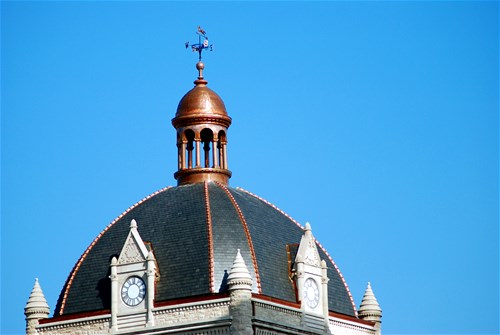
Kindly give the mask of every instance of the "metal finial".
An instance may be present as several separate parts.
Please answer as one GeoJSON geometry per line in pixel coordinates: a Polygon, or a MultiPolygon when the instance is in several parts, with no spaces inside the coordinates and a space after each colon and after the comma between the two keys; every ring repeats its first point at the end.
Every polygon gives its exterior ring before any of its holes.
{"type": "MultiPolygon", "coordinates": [[[[213,50],[213,46],[209,43],[207,35],[206,37],[206,32],[199,25],[196,33],[198,36],[198,43],[194,44],[190,44],[193,52],[198,52],[199,56],[199,60],[201,63],[202,55],[202,51],[206,49],[213,50]]],[[[187,49],[190,45],[189,41],[184,44],[187,49]]]]}
{"type": "Polygon", "coordinates": [[[198,78],[199,79],[203,79],[203,75],[204,63],[200,61],[196,64],[196,67],[199,73],[198,78]]]}

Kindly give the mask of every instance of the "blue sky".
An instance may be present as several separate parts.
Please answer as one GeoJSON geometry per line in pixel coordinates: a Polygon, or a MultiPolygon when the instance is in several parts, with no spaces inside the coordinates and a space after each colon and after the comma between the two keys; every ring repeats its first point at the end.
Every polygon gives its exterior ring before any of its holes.
{"type": "Polygon", "coordinates": [[[60,291],[74,263],[102,229],[132,204],[162,187],[175,184],[176,157],[175,132],[170,123],[180,99],[193,85],[197,55],[184,48],[184,41],[196,41],[196,26],[202,25],[215,48],[204,56],[208,85],[223,98],[233,123],[228,133],[229,166],[233,173],[230,185],[246,188],[278,206],[301,223],[310,222],[317,239],[326,247],[343,274],[358,306],[369,280],[383,310],[384,334],[497,334],[499,330],[498,120],[499,102],[499,49],[498,2],[35,2],[1,2],[1,334],[24,332],[23,308],[37,276],[53,312],[60,291]]]}

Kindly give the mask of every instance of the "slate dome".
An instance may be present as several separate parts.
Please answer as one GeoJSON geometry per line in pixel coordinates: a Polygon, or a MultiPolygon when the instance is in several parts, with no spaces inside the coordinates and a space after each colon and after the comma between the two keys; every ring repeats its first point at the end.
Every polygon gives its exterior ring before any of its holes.
{"type": "MultiPolygon", "coordinates": [[[[239,248],[253,280],[252,293],[291,303],[297,303],[295,287],[290,277],[294,259],[304,228],[289,216],[268,202],[242,189],[230,187],[219,182],[204,182],[174,187],[168,187],[156,192],[133,205],[111,223],[97,236],[78,261],[69,276],[61,292],[54,315],[57,316],[110,309],[110,262],[112,257],[119,255],[129,231],[131,219],[137,220],[139,234],[154,253],[159,271],[159,279],[156,284],[155,305],[185,299],[227,294],[227,277],[236,253],[239,248]]],[[[355,317],[355,307],[346,283],[333,261],[321,245],[317,244],[320,257],[327,262],[329,307],[331,311],[355,317]]]]}

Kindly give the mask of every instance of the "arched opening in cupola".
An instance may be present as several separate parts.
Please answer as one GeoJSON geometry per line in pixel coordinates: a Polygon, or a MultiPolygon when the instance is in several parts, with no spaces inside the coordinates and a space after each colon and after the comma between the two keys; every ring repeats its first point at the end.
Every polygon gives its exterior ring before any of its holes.
{"type": "MultiPolygon", "coordinates": [[[[194,145],[195,135],[194,131],[190,129],[188,129],[184,131],[185,151],[187,158],[187,168],[192,168],[193,166],[193,151],[195,147],[194,145]]],[[[183,166],[186,167],[186,165],[184,162],[183,166]]]]}
{"type": "Polygon", "coordinates": [[[212,167],[215,167],[214,161],[214,157],[210,157],[210,149],[212,145],[213,147],[214,136],[212,130],[208,128],[206,128],[201,131],[200,135],[201,141],[203,144],[203,150],[204,154],[203,158],[204,166],[205,168],[209,168],[211,165],[211,161],[212,163],[212,167]]]}

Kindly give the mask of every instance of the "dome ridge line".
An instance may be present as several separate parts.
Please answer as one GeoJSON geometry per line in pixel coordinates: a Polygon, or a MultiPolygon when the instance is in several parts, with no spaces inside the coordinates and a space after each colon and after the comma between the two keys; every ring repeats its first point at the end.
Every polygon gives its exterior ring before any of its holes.
{"type": "Polygon", "coordinates": [[[73,268],[64,286],[64,292],[62,292],[58,300],[61,300],[60,306],[58,301],[55,312],[54,311],[54,316],[59,316],[64,314],[64,310],[67,298],[76,274],[78,271],[81,265],[93,247],[99,240],[112,226],[133,209],[142,203],[158,194],[163,192],[173,187],[171,186],[167,186],[145,197],[127,209],[104,228],[91,243],[80,257],[79,259],[73,268]]]}
{"type": "MultiPolygon", "coordinates": [[[[324,248],[319,241],[315,239],[317,246],[321,248],[321,249],[325,254],[341,278],[342,282],[345,287],[354,310],[355,316],[358,317],[358,314],[354,300],[347,284],[343,275],[331,256],[329,254],[325,248],[324,248]]],[[[270,206],[284,215],[302,229],[305,230],[305,227],[301,226],[298,222],[285,212],[273,204],[257,195],[250,192],[240,187],[236,187],[236,189],[246,193],[260,200],[270,206]]]]}
{"type": "Polygon", "coordinates": [[[252,261],[256,278],[257,289],[259,294],[262,294],[262,290],[261,285],[259,272],[253,244],[246,220],[238,204],[226,186],[219,182],[215,181],[215,184],[224,191],[231,201],[233,205],[237,212],[243,227],[251,254],[252,261]]]}
{"type": "Polygon", "coordinates": [[[215,286],[214,263],[214,251],[213,240],[212,223],[212,219],[210,209],[210,202],[208,186],[208,182],[206,180],[204,183],[204,195],[206,211],[207,226],[208,244],[209,269],[209,285],[211,293],[215,293],[215,286]]]}

